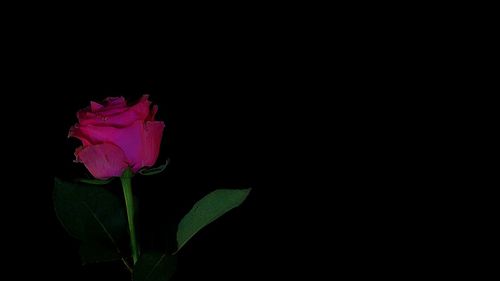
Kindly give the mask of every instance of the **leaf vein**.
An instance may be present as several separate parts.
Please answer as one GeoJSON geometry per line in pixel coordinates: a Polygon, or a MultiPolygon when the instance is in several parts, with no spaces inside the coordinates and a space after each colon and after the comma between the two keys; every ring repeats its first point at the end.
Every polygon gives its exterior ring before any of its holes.
{"type": "Polygon", "coordinates": [[[97,216],[95,213],[85,201],[82,202],[84,205],[95,219],[102,228],[105,233],[111,241],[112,243],[115,247],[118,254],[121,254],[116,242],[110,233],[105,226],[97,216]]]}
{"type": "Polygon", "coordinates": [[[151,270],[151,272],[146,276],[145,281],[147,281],[149,278],[153,273],[158,266],[165,257],[165,254],[163,254],[158,261],[158,263],[157,261],[151,270]]]}

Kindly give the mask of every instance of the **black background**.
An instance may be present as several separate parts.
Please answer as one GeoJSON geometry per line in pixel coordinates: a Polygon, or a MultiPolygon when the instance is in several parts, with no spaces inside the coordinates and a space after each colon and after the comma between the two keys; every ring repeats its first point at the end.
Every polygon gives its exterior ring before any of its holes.
{"type": "MultiPolygon", "coordinates": [[[[198,233],[180,253],[176,280],[191,280],[202,278],[224,280],[252,280],[269,277],[274,278],[296,277],[309,280],[325,274],[359,276],[382,276],[413,265],[402,257],[414,252],[425,240],[408,239],[409,234],[427,237],[430,233],[420,233],[418,227],[406,225],[418,211],[404,212],[420,194],[413,188],[400,189],[401,185],[415,187],[419,185],[418,177],[407,175],[413,170],[401,164],[405,158],[413,158],[412,146],[405,146],[411,134],[394,134],[402,126],[383,108],[388,99],[381,95],[364,95],[367,89],[374,86],[369,79],[354,75],[356,67],[339,59],[333,71],[326,70],[308,62],[321,61],[319,57],[297,57],[285,47],[274,47],[247,53],[228,49],[198,52],[193,48],[177,48],[166,59],[143,52],[144,57],[132,59],[109,48],[95,56],[84,52],[65,61],[60,59],[51,69],[42,69],[46,62],[28,70],[29,76],[16,77],[8,104],[14,114],[6,117],[9,138],[11,145],[4,148],[8,156],[10,147],[17,147],[9,166],[9,180],[15,188],[9,188],[4,213],[9,244],[10,269],[22,279],[33,275],[64,280],[119,280],[128,276],[121,263],[80,266],[78,243],[67,235],[57,220],[52,205],[53,176],[72,179],[87,174],[83,166],[72,162],[74,149],[81,144],[76,140],[67,138],[69,127],[76,122],[76,111],[108,96],[123,96],[132,102],[145,93],[159,107],[158,118],[166,123],[159,163],[169,158],[171,162],[164,174],[155,176],[134,178],[134,189],[141,203],[140,225],[143,247],[153,247],[165,239],[157,227],[167,225],[171,234],[180,219],[198,199],[216,188],[254,188],[245,203],[198,233]],[[318,83],[329,76],[329,83],[318,83]]],[[[115,181],[111,188],[120,191],[115,181]]]]}
{"type": "MultiPolygon", "coordinates": [[[[70,280],[119,280],[118,272],[123,272],[122,265],[80,266],[77,243],[64,232],[56,219],[51,201],[54,176],[71,177],[84,174],[85,170],[73,161],[72,153],[78,142],[66,138],[68,129],[76,120],[75,112],[93,100],[122,95],[132,100],[147,92],[160,107],[158,118],[167,123],[160,159],[170,158],[171,162],[164,175],[135,179],[135,190],[141,198],[144,213],[155,214],[174,225],[196,200],[215,188],[253,187],[253,191],[245,203],[199,233],[181,253],[177,280],[211,279],[230,280],[295,277],[313,281],[319,272],[326,272],[327,276],[388,276],[402,272],[401,278],[442,266],[447,249],[440,246],[452,236],[439,235],[456,208],[441,207],[451,193],[440,189],[452,178],[461,183],[465,173],[446,175],[449,159],[459,164],[460,149],[449,151],[455,140],[441,139],[457,114],[445,114],[445,122],[434,113],[450,107],[448,97],[443,104],[437,96],[446,91],[448,84],[436,89],[432,84],[441,80],[443,69],[434,67],[434,42],[415,47],[416,37],[396,21],[383,28],[375,23],[381,18],[360,20],[358,10],[343,19],[344,10],[338,8],[332,30],[331,14],[320,16],[284,12],[281,7],[270,13],[291,17],[256,26],[263,18],[253,15],[234,26],[235,19],[222,19],[215,26],[216,16],[201,24],[188,17],[156,24],[153,19],[163,20],[165,15],[143,22],[147,28],[136,29],[134,20],[126,27],[119,21],[106,28],[88,29],[87,18],[66,30],[66,19],[51,26],[29,24],[26,33],[7,26],[13,34],[11,39],[7,34],[2,55],[2,193],[2,255],[7,261],[5,275],[19,280],[39,278],[70,280]],[[152,30],[154,26],[167,26],[163,31],[152,30]],[[407,33],[410,41],[400,40],[407,33]]],[[[144,236],[154,233],[143,218],[144,236]]],[[[228,13],[238,19],[239,13],[228,13]]]]}
{"type": "MultiPolygon", "coordinates": [[[[369,75],[363,77],[363,52],[355,49],[320,53],[321,43],[302,50],[291,35],[288,42],[271,32],[258,41],[240,39],[227,44],[214,44],[220,39],[186,34],[165,50],[148,43],[138,50],[122,47],[128,43],[108,45],[82,39],[62,42],[56,49],[55,61],[49,52],[12,69],[6,105],[13,111],[4,119],[11,146],[5,145],[6,156],[11,147],[17,147],[8,169],[13,188],[9,188],[4,212],[10,251],[11,270],[22,279],[32,275],[65,280],[119,280],[128,276],[121,263],[81,266],[78,254],[78,242],[69,237],[57,221],[52,204],[53,177],[74,178],[87,174],[82,164],[72,163],[74,149],[81,144],[76,140],[67,138],[68,128],[76,122],[76,111],[108,96],[123,96],[132,102],[146,93],[159,108],[157,118],[166,123],[159,163],[169,158],[171,162],[164,174],[155,176],[134,178],[134,189],[141,203],[140,226],[144,247],[152,247],[164,239],[155,226],[168,224],[170,231],[197,200],[216,188],[253,188],[247,201],[196,235],[180,254],[176,280],[194,280],[200,278],[224,280],[249,280],[292,277],[313,280],[326,273],[330,275],[383,275],[391,271],[404,253],[413,252],[408,246],[388,246],[415,229],[390,229],[408,218],[392,211],[390,204],[406,205],[410,198],[402,193],[403,200],[393,200],[393,186],[402,185],[405,170],[401,163],[407,147],[394,151],[408,136],[400,134],[392,138],[386,127],[395,121],[383,105],[390,101],[383,95],[365,94],[375,88],[386,90],[369,75]]],[[[416,184],[413,177],[407,185],[416,184]]],[[[116,181],[111,188],[119,189],[116,181]]]]}
{"type": "MultiPolygon", "coordinates": [[[[195,58],[185,61],[177,61],[173,70],[144,69],[131,63],[92,64],[84,59],[77,61],[88,67],[86,71],[75,71],[75,66],[44,83],[50,99],[43,99],[33,107],[50,121],[51,132],[43,131],[43,162],[36,160],[44,185],[37,180],[36,196],[31,197],[29,210],[25,215],[29,218],[36,217],[36,224],[41,224],[43,230],[27,225],[24,234],[30,242],[24,244],[29,249],[44,253],[35,259],[42,272],[53,279],[72,280],[126,280],[128,274],[120,262],[81,266],[78,254],[78,242],[67,235],[57,220],[51,203],[52,176],[69,179],[89,174],[82,165],[72,162],[74,149],[81,144],[77,139],[67,139],[68,128],[76,122],[76,111],[87,106],[90,100],[98,101],[110,96],[123,96],[132,102],[144,94],[149,94],[151,101],[159,106],[158,119],[164,121],[166,125],[158,164],[168,158],[171,162],[163,174],[149,177],[138,176],[133,179],[134,190],[140,201],[140,234],[144,248],[163,246],[165,232],[172,234],[177,223],[196,201],[212,190],[219,188],[252,188],[252,192],[245,203],[199,233],[181,252],[175,280],[191,280],[202,278],[225,280],[253,280],[268,276],[296,275],[303,271],[308,260],[316,257],[307,255],[311,248],[324,247],[315,239],[320,237],[327,225],[314,225],[307,216],[315,205],[310,195],[326,187],[315,185],[311,158],[315,145],[322,141],[312,134],[315,124],[311,124],[304,116],[310,109],[305,99],[306,93],[299,94],[299,87],[306,86],[291,72],[283,73],[283,68],[255,67],[258,62],[248,58],[242,61],[219,60],[215,57],[206,61],[195,58]],[[33,235],[37,236],[37,240],[29,240],[33,235]]],[[[119,181],[114,181],[109,188],[119,191],[119,181]]],[[[34,272],[20,271],[26,275],[34,272]]]]}
{"type": "MultiPolygon", "coordinates": [[[[283,127],[276,118],[270,118],[277,103],[265,93],[257,93],[251,80],[220,73],[225,79],[212,76],[208,79],[183,79],[180,75],[160,78],[147,76],[131,77],[75,78],[71,83],[71,94],[61,97],[60,103],[65,105],[57,109],[60,120],[56,125],[55,175],[64,177],[82,175],[86,173],[81,165],[72,163],[74,150],[79,141],[66,138],[68,129],[75,121],[75,112],[93,100],[99,101],[107,96],[123,96],[132,101],[147,93],[152,101],[160,107],[157,118],[165,122],[166,126],[159,162],[169,158],[171,162],[164,174],[148,177],[134,177],[134,188],[141,205],[140,225],[144,247],[161,247],[165,233],[160,231],[157,224],[169,225],[173,229],[180,219],[189,209],[195,201],[216,188],[254,188],[246,203],[200,233],[179,255],[179,265],[176,280],[193,280],[197,278],[215,278],[221,280],[231,280],[242,278],[258,278],[264,267],[272,266],[270,255],[277,255],[273,240],[279,240],[284,233],[277,232],[279,224],[291,219],[286,217],[278,218],[274,210],[280,208],[280,200],[286,200],[286,188],[273,181],[282,169],[278,160],[290,144],[275,137],[283,127]],[[280,190],[284,191],[284,197],[277,196],[280,190]]],[[[58,272],[61,278],[88,280],[118,280],[117,273],[127,274],[121,264],[80,266],[76,242],[67,236],[53,216],[48,218],[55,250],[54,263],[65,270],[58,272]]]]}
{"type": "MultiPolygon", "coordinates": [[[[198,199],[216,188],[254,188],[246,202],[196,235],[180,253],[176,280],[191,280],[202,278],[224,280],[254,280],[262,278],[298,277],[306,279],[317,278],[325,271],[329,274],[363,274],[391,271],[392,265],[375,266],[373,261],[385,244],[379,241],[385,218],[376,214],[370,206],[381,203],[372,198],[378,192],[366,183],[384,177],[372,165],[382,151],[376,149],[374,140],[382,134],[380,130],[372,131],[362,108],[368,102],[353,90],[348,75],[337,74],[333,93],[316,82],[326,74],[314,69],[309,64],[291,59],[292,54],[283,49],[267,55],[257,53],[247,56],[224,52],[197,54],[188,50],[163,65],[158,57],[129,60],[114,56],[112,60],[98,60],[85,56],[57,65],[57,71],[49,71],[41,78],[19,82],[17,92],[31,94],[12,96],[28,100],[20,110],[29,127],[12,125],[11,132],[24,137],[11,140],[17,145],[24,143],[12,163],[20,188],[9,189],[12,204],[5,208],[9,227],[8,238],[14,241],[10,269],[22,278],[33,275],[65,280],[120,280],[128,275],[121,263],[81,266],[78,254],[78,243],[67,235],[57,220],[52,205],[53,176],[72,179],[87,174],[83,166],[72,162],[74,149],[81,144],[76,140],[67,138],[68,128],[76,122],[76,111],[87,106],[90,100],[98,101],[110,96],[123,96],[132,102],[145,93],[160,108],[156,118],[166,123],[159,163],[169,158],[171,162],[163,174],[150,177],[135,176],[133,184],[141,205],[140,224],[143,247],[153,247],[165,239],[156,227],[167,225],[171,233],[180,219],[198,199]]],[[[120,190],[116,180],[111,188],[120,190]]]]}

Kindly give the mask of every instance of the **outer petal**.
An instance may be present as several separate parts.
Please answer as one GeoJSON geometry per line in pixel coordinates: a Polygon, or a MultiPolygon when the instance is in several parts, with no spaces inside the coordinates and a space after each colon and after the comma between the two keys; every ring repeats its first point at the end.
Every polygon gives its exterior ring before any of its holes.
{"type": "Polygon", "coordinates": [[[92,101],[90,103],[90,109],[92,112],[96,112],[103,109],[104,107],[104,106],[96,102],[92,101]]]}
{"type": "Polygon", "coordinates": [[[119,107],[125,107],[127,106],[126,101],[124,98],[125,97],[119,96],[121,97],[109,97],[105,99],[106,107],[112,107],[110,106],[119,107]]]}
{"type": "Polygon", "coordinates": [[[141,117],[142,118],[139,119],[144,120],[149,116],[150,111],[151,101],[148,100],[149,96],[147,95],[143,95],[138,102],[130,107],[130,110],[134,111],[137,115],[141,117]]]}
{"type": "Polygon", "coordinates": [[[70,128],[69,132],[68,137],[74,137],[80,139],[82,142],[84,147],[86,147],[90,145],[92,145],[91,141],[84,135],[80,129],[80,125],[78,124],[76,124],[70,128]]]}
{"type": "Polygon", "coordinates": [[[153,166],[157,159],[159,154],[162,137],[165,126],[164,122],[158,121],[154,121],[152,122],[146,122],[144,130],[144,138],[143,161],[142,166],[153,166]]]}
{"type": "Polygon", "coordinates": [[[82,162],[93,176],[98,179],[106,179],[112,177],[119,177],[128,166],[128,164],[125,155],[121,149],[113,144],[103,143],[104,144],[93,145],[86,147],[77,149],[75,153],[77,158],[77,161],[82,162]]]}
{"type": "MultiPolygon", "coordinates": [[[[150,102],[147,95],[143,95],[137,103],[129,107],[124,106],[120,101],[124,98],[119,99],[120,102],[113,100],[108,101],[109,105],[94,111],[90,110],[87,108],[78,112],[77,116],[81,125],[109,126],[120,127],[126,127],[138,120],[146,120],[150,113],[150,102]]],[[[118,99],[117,97],[112,99],[118,99]]]]}
{"type": "Polygon", "coordinates": [[[115,145],[121,149],[135,173],[143,164],[144,130],[144,125],[142,121],[136,121],[131,126],[122,128],[89,125],[83,126],[73,129],[73,135],[81,139],[86,139],[90,144],[110,143],[115,145]]]}
{"type": "Polygon", "coordinates": [[[145,121],[155,121],[155,117],[158,110],[158,106],[156,105],[154,105],[145,121]]]}

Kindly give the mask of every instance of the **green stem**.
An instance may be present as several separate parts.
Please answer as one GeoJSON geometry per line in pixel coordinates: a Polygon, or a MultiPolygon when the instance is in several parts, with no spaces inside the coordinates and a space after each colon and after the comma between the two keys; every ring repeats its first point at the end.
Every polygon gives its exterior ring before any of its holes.
{"type": "Polygon", "coordinates": [[[129,228],[131,244],[132,256],[134,265],[137,262],[139,253],[138,251],[138,247],[135,233],[134,216],[134,209],[133,196],[131,182],[131,178],[132,174],[130,170],[131,169],[127,169],[121,177],[120,177],[123,189],[125,199],[129,228]]]}

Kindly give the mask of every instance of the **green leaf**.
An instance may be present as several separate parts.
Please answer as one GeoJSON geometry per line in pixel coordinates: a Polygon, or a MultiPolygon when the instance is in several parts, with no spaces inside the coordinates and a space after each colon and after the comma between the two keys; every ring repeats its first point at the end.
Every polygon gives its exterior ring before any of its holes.
{"type": "Polygon", "coordinates": [[[133,274],[133,281],[165,281],[170,280],[174,273],[176,268],[177,261],[175,256],[169,254],[154,252],[149,252],[151,253],[146,253],[140,256],[138,261],[134,267],[133,274]]]}
{"type": "Polygon", "coordinates": [[[158,174],[164,171],[168,165],[169,164],[169,160],[167,159],[166,163],[157,167],[148,169],[141,169],[138,173],[142,175],[148,176],[158,174]]]}
{"type": "Polygon", "coordinates": [[[77,180],[77,181],[88,184],[99,185],[104,185],[109,183],[115,178],[111,178],[107,180],[89,179],[81,178],[77,180]]]}
{"type": "Polygon", "coordinates": [[[190,211],[184,217],[178,225],[177,236],[177,252],[199,231],[204,227],[223,215],[223,214],[240,205],[247,197],[251,190],[251,188],[247,189],[222,189],[216,190],[207,195],[196,203],[190,211]]]}
{"type": "Polygon", "coordinates": [[[70,235],[84,242],[80,251],[83,263],[102,261],[113,260],[122,254],[118,246],[120,240],[127,236],[127,221],[124,209],[119,199],[103,187],[66,182],[56,178],[55,181],[53,197],[55,210],[57,216],[61,223],[70,235]]]}

